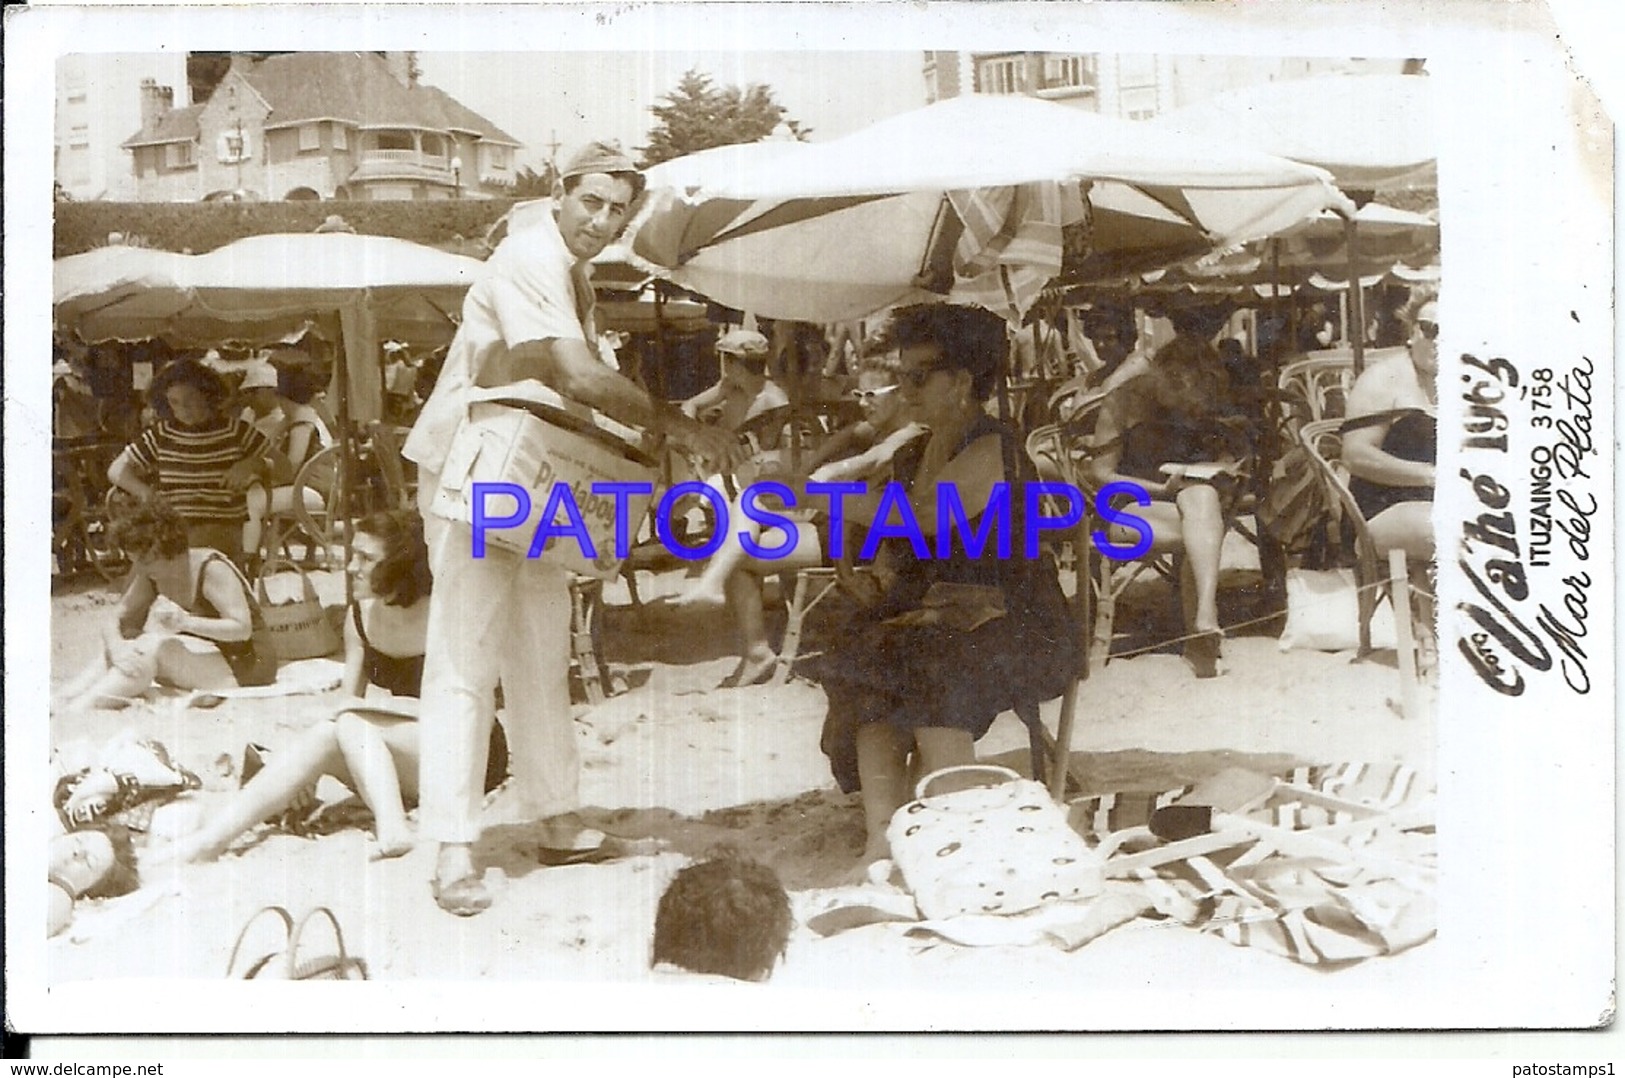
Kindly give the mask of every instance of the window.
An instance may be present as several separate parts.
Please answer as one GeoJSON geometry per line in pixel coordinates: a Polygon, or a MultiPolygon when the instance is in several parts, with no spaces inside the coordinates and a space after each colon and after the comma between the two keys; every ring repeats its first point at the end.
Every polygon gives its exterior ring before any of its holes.
{"type": "Polygon", "coordinates": [[[1040,89],[1093,88],[1096,82],[1095,56],[1080,54],[1047,54],[1043,56],[1040,89]]]}
{"type": "Polygon", "coordinates": [[[1018,55],[980,59],[977,63],[977,87],[980,92],[1003,94],[1020,93],[1026,90],[1024,73],[1025,57],[1018,55]]]}
{"type": "Polygon", "coordinates": [[[233,127],[221,132],[217,144],[217,157],[220,163],[230,164],[250,159],[252,155],[251,139],[248,133],[239,127],[233,127]]]}
{"type": "Polygon", "coordinates": [[[343,150],[347,149],[347,130],[345,126],[338,123],[334,123],[331,128],[332,132],[332,147],[336,150],[343,150]]]}
{"type": "Polygon", "coordinates": [[[376,136],[377,149],[381,151],[410,151],[416,149],[416,144],[411,133],[402,131],[379,131],[376,136]]]}
{"type": "Polygon", "coordinates": [[[508,171],[510,164],[510,148],[505,146],[490,146],[488,150],[488,164],[492,171],[501,172],[508,171]]]}
{"type": "Polygon", "coordinates": [[[308,124],[299,126],[298,133],[298,148],[300,152],[315,151],[320,150],[320,127],[316,124],[308,124]]]}
{"type": "Polygon", "coordinates": [[[188,142],[169,143],[164,146],[165,166],[172,169],[191,167],[195,163],[193,143],[188,142]]]}
{"type": "Polygon", "coordinates": [[[1126,119],[1137,120],[1149,119],[1157,115],[1157,92],[1154,86],[1149,87],[1125,88],[1120,93],[1120,112],[1126,119]]]}

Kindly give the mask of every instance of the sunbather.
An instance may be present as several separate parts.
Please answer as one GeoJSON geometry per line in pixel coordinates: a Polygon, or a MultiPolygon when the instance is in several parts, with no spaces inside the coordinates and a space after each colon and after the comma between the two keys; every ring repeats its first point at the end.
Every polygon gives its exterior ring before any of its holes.
{"type": "MultiPolygon", "coordinates": [[[[355,598],[345,622],[345,664],[343,688],[348,698],[333,717],[317,723],[289,746],[272,753],[264,769],[195,832],[178,841],[169,855],[179,860],[207,860],[218,856],[242,832],[282,811],[324,774],[333,775],[356,791],[374,814],[379,857],[396,857],[408,852],[414,845],[403,798],[416,800],[419,759],[417,716],[431,578],[420,516],[407,511],[371,515],[356,525],[350,567],[355,598]]],[[[507,754],[500,724],[494,724],[487,770],[488,791],[506,778],[507,754]]]]}
{"type": "Polygon", "coordinates": [[[155,681],[184,689],[202,690],[269,684],[275,677],[276,662],[252,639],[258,617],[246,580],[226,555],[211,548],[189,547],[187,522],[162,499],[151,499],[115,518],[111,536],[133,563],[129,583],[119,602],[115,636],[109,629],[100,657],[59,694],[60,706],[117,704],[147,691],[155,681]]]}

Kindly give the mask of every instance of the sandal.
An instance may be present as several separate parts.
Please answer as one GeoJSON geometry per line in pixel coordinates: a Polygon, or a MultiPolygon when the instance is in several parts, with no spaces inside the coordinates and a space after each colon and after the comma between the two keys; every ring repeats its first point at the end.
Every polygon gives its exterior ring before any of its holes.
{"type": "Polygon", "coordinates": [[[480,874],[473,874],[444,885],[437,879],[431,879],[431,892],[436,903],[442,910],[460,917],[472,917],[489,909],[492,904],[492,897],[480,874]]]}
{"type": "Polygon", "coordinates": [[[1221,630],[1211,630],[1197,635],[1186,641],[1183,654],[1185,660],[1192,669],[1198,679],[1208,679],[1217,677],[1220,673],[1219,664],[1223,634],[1221,630]]]}

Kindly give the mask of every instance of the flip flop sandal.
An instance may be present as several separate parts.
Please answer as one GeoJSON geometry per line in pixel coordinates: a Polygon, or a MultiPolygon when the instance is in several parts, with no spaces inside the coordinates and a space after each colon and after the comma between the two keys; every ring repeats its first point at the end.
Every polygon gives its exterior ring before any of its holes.
{"type": "Polygon", "coordinates": [[[624,839],[607,835],[597,846],[584,849],[561,849],[538,846],[536,854],[538,862],[545,867],[561,867],[573,865],[596,864],[638,856],[653,856],[667,848],[665,843],[657,839],[624,839]]]}
{"type": "Polygon", "coordinates": [[[443,886],[438,879],[431,880],[431,892],[435,902],[442,910],[460,917],[473,917],[490,908],[492,904],[492,897],[489,889],[485,887],[482,875],[477,874],[464,877],[443,886]]]}

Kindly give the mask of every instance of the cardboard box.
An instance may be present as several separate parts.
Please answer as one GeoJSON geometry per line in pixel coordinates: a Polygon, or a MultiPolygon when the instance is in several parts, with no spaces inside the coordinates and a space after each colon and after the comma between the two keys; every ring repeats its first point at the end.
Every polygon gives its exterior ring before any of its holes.
{"type": "MultiPolygon", "coordinates": [[[[639,447],[639,433],[558,395],[535,381],[471,392],[469,412],[454,438],[431,510],[439,515],[472,526],[474,484],[511,483],[523,488],[530,498],[529,514],[524,523],[506,528],[484,528],[486,544],[527,555],[555,485],[568,485],[597,556],[589,560],[574,537],[550,538],[538,559],[577,573],[608,580],[617,574],[622,559],[615,557],[615,498],[591,492],[594,482],[656,482],[657,463],[639,447]]],[[[653,495],[628,496],[627,543],[632,543],[647,513],[653,495]]],[[[513,498],[487,494],[486,517],[511,515],[517,506],[513,498]]],[[[555,522],[569,522],[561,507],[555,522]]]]}

